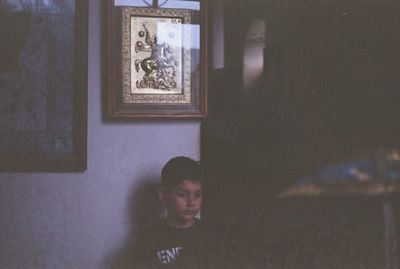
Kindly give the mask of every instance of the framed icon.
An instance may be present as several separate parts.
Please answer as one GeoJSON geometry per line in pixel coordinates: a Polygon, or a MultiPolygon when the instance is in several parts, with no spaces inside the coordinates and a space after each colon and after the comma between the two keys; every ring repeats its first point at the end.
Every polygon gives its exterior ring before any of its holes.
{"type": "Polygon", "coordinates": [[[108,56],[107,82],[107,116],[111,119],[150,117],[154,118],[197,117],[203,117],[207,114],[206,90],[205,25],[204,26],[205,15],[200,16],[200,10],[174,8],[134,7],[129,6],[115,7],[111,5],[109,9],[109,35],[107,52],[108,56]]]}

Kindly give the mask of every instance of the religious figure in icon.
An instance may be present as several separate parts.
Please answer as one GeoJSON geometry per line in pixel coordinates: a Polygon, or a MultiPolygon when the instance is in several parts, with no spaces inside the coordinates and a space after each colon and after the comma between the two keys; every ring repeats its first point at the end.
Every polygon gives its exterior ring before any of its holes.
{"type": "Polygon", "coordinates": [[[164,90],[168,91],[173,88],[176,88],[177,84],[176,80],[177,68],[179,64],[174,55],[174,49],[166,42],[158,43],[157,34],[151,35],[145,24],[143,24],[144,31],[139,31],[139,37],[144,38],[144,43],[141,41],[137,41],[135,45],[135,52],[149,52],[149,56],[145,58],[135,60],[135,65],[136,73],[143,69],[144,74],[141,80],[136,80],[136,88],[147,88],[164,90]]]}

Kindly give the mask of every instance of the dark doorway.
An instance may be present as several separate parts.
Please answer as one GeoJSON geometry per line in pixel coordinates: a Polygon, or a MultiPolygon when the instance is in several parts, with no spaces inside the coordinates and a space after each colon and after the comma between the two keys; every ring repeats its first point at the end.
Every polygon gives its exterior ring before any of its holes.
{"type": "Polygon", "coordinates": [[[332,198],[300,199],[282,202],[276,199],[276,195],[302,178],[317,172],[327,165],[344,162],[381,147],[400,148],[400,3],[390,0],[374,0],[328,1],[316,0],[262,1],[258,0],[240,1],[225,1],[223,14],[224,32],[224,67],[209,70],[209,116],[203,123],[202,158],[212,176],[209,183],[205,217],[215,221],[229,223],[247,231],[250,251],[261,264],[266,265],[270,256],[266,255],[270,250],[287,249],[284,245],[299,244],[306,241],[326,255],[326,265],[311,262],[317,259],[309,253],[300,255],[293,267],[282,265],[284,259],[290,259],[288,252],[282,256],[272,255],[275,268],[357,268],[352,262],[334,263],[342,257],[340,244],[345,244],[357,257],[361,256],[360,268],[384,268],[383,229],[381,199],[336,196],[332,198]],[[243,70],[246,35],[255,20],[265,21],[263,71],[249,90],[244,89],[243,70]],[[363,249],[362,244],[376,244],[374,249],[363,249]]]}

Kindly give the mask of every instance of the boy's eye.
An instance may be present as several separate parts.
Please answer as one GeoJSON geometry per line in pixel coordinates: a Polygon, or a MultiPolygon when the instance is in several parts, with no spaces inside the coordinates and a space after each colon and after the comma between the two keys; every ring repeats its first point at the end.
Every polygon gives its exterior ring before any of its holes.
{"type": "Polygon", "coordinates": [[[186,195],[186,193],[184,192],[178,192],[176,193],[178,197],[185,197],[186,195]]]}
{"type": "Polygon", "coordinates": [[[200,192],[199,193],[195,193],[195,196],[198,198],[202,197],[203,194],[200,192]]]}

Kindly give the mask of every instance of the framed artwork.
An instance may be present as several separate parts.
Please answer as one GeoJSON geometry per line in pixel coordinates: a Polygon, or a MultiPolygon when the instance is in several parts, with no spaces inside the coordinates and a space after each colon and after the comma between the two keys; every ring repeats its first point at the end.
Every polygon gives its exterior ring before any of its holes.
{"type": "Polygon", "coordinates": [[[149,117],[154,118],[203,117],[207,114],[206,93],[205,24],[205,15],[203,11],[180,8],[169,8],[116,6],[108,2],[108,44],[106,52],[108,56],[107,73],[107,115],[109,119],[120,119],[149,117]]]}
{"type": "Polygon", "coordinates": [[[0,4],[0,33],[3,37],[0,46],[0,171],[33,172],[65,172],[82,171],[86,169],[87,99],[87,34],[88,0],[41,1],[25,0],[21,1],[3,0],[0,4]]]}

